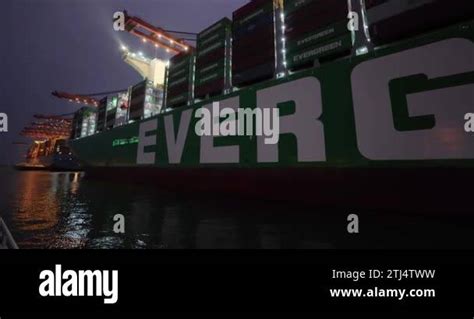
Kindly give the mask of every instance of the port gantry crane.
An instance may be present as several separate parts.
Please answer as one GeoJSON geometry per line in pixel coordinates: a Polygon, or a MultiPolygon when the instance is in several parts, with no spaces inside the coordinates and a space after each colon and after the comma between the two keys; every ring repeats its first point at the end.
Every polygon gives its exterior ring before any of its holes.
{"type": "Polygon", "coordinates": [[[90,96],[75,94],[70,94],[72,93],[54,91],[52,94],[54,96],[61,99],[66,99],[70,101],[68,102],[75,103],[76,103],[87,106],[96,107],[99,105],[99,100],[95,99],[90,96]]]}
{"type": "Polygon", "coordinates": [[[21,131],[20,135],[34,139],[36,141],[43,140],[67,138],[69,137],[71,130],[72,119],[64,117],[70,114],[62,115],[53,115],[51,116],[38,114],[33,117],[40,121],[37,121],[32,123],[21,131]]]}

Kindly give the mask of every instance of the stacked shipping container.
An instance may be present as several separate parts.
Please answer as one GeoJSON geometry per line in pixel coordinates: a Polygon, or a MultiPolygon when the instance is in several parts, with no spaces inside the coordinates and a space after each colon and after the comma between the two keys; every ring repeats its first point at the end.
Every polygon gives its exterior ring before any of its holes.
{"type": "Polygon", "coordinates": [[[229,19],[225,18],[199,33],[197,39],[195,89],[195,98],[204,98],[209,95],[222,94],[225,88],[230,88],[231,67],[231,29],[232,23],[229,19]]]}
{"type": "Polygon", "coordinates": [[[237,10],[233,13],[232,48],[232,82],[234,86],[238,87],[258,82],[273,77],[275,72],[275,53],[274,4],[273,0],[253,0],[253,1],[237,10]]]}
{"type": "Polygon", "coordinates": [[[96,133],[96,116],[97,118],[96,110],[90,108],[86,108],[83,114],[83,121],[81,133],[81,137],[91,136],[92,135],[96,133]]]}
{"type": "Polygon", "coordinates": [[[188,53],[181,53],[176,55],[170,59],[170,65],[168,69],[167,84],[166,83],[167,88],[166,103],[168,108],[173,108],[185,105],[193,99],[194,83],[195,55],[192,51],[188,53]]]}
{"type": "Polygon", "coordinates": [[[117,95],[105,97],[101,99],[97,108],[84,107],[75,112],[73,120],[73,128],[71,134],[71,138],[78,138],[92,135],[95,133],[99,133],[127,123],[129,119],[135,121],[148,118],[159,113],[163,104],[163,90],[160,88],[155,88],[150,81],[145,80],[130,88],[129,91],[120,93],[117,95]]]}
{"type": "Polygon", "coordinates": [[[129,109],[129,120],[136,121],[142,119],[143,115],[145,98],[146,90],[146,81],[142,81],[131,88],[130,104],[129,109]]]}
{"type": "Polygon", "coordinates": [[[120,126],[126,124],[128,119],[128,115],[129,95],[129,91],[121,93],[119,93],[117,97],[118,101],[116,112],[116,117],[115,126],[120,126]]]}
{"type": "Polygon", "coordinates": [[[161,111],[164,101],[164,90],[160,87],[154,87],[152,81],[146,81],[145,101],[143,115],[144,119],[148,118],[157,114],[161,111]]]}
{"type": "MultiPolygon", "coordinates": [[[[281,72],[281,66],[286,65],[289,70],[297,70],[313,66],[316,61],[325,61],[348,54],[352,48],[354,40],[348,27],[349,0],[286,0],[283,10],[283,0],[254,0],[233,13],[234,21],[224,18],[201,32],[197,38],[197,51],[178,54],[171,59],[166,78],[167,106],[172,108],[182,106],[194,101],[194,97],[203,98],[224,93],[225,89],[249,85],[275,77],[275,72],[281,72]]],[[[372,42],[379,45],[391,42],[454,23],[474,18],[474,1],[470,0],[447,1],[443,0],[365,0],[365,4],[355,9],[364,11],[367,21],[372,42]]],[[[163,105],[163,89],[153,87],[151,82],[145,80],[116,96],[102,99],[96,109],[84,107],[75,113],[71,138],[81,138],[125,124],[129,121],[137,121],[159,114],[163,105]]]]}
{"type": "Polygon", "coordinates": [[[107,104],[107,97],[105,97],[99,101],[99,104],[97,108],[97,120],[96,131],[99,132],[105,131],[106,125],[107,104]]]}
{"type": "Polygon", "coordinates": [[[137,121],[143,119],[150,117],[159,113],[162,107],[163,103],[163,91],[159,88],[154,88],[151,82],[145,80],[132,87],[130,91],[129,114],[129,120],[137,121]]]}
{"type": "Polygon", "coordinates": [[[81,129],[83,120],[82,111],[81,113],[82,108],[74,113],[72,124],[72,129],[70,138],[73,139],[81,137],[81,129]]]}
{"type": "Polygon", "coordinates": [[[106,128],[109,129],[114,128],[116,116],[118,104],[118,100],[116,96],[112,96],[114,97],[108,97],[107,106],[106,124],[106,128]]]}
{"type": "Polygon", "coordinates": [[[348,23],[347,17],[349,12],[348,2],[344,0],[287,0],[285,3],[285,25],[286,23],[285,35],[287,43],[287,57],[288,69],[293,70],[313,65],[315,60],[319,61],[333,58],[349,54],[352,48],[352,39],[351,34],[347,27],[348,23]]]}
{"type": "Polygon", "coordinates": [[[78,138],[89,136],[95,134],[96,130],[96,110],[90,107],[84,107],[75,112],[73,119],[72,126],[71,139],[78,138]]]}
{"type": "Polygon", "coordinates": [[[412,36],[454,23],[474,18],[474,1],[470,0],[457,0],[453,1],[441,0],[366,0],[367,17],[370,27],[369,27],[371,38],[376,45],[380,45],[399,40],[405,37],[412,36]]]}

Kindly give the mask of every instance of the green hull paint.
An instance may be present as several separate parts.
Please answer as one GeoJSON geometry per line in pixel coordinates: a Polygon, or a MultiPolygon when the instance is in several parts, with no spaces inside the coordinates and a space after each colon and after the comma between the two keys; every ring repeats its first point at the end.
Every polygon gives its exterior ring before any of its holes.
{"type": "MultiPolygon", "coordinates": [[[[179,167],[191,168],[215,166],[220,167],[248,168],[269,167],[312,167],[316,168],[335,167],[358,168],[379,167],[474,167],[474,159],[470,157],[453,159],[422,159],[370,160],[362,155],[358,141],[351,77],[355,68],[365,62],[448,39],[468,39],[474,46],[474,21],[458,25],[422,36],[397,43],[358,57],[350,57],[325,64],[316,69],[302,71],[281,79],[264,82],[228,95],[219,97],[187,107],[182,107],[171,112],[133,123],[91,136],[71,141],[71,146],[78,158],[88,167],[154,167],[158,168],[179,167]],[[216,164],[202,164],[200,158],[201,139],[193,130],[198,119],[193,114],[186,138],[180,164],[169,164],[164,117],[172,114],[176,137],[180,124],[181,114],[186,110],[199,108],[212,102],[240,96],[240,108],[256,107],[256,91],[309,77],[315,77],[320,81],[322,100],[322,115],[319,121],[323,123],[326,161],[302,162],[297,159],[297,145],[295,136],[288,134],[281,135],[279,145],[279,159],[277,163],[259,163],[257,159],[257,139],[253,137],[219,137],[214,139],[214,146],[236,145],[240,147],[240,163],[216,164]],[[157,119],[157,128],[156,133],[156,145],[146,147],[145,152],[155,152],[155,165],[137,165],[138,136],[140,124],[157,119]]],[[[405,99],[392,92],[404,92],[409,94],[465,85],[474,83],[474,70],[467,70],[466,72],[428,80],[419,74],[390,81],[391,97],[394,126],[398,131],[427,130],[436,125],[436,120],[428,115],[409,118],[405,99]]],[[[284,102],[280,107],[280,117],[293,113],[294,104],[284,102]]],[[[474,132],[467,139],[474,140],[474,132]]],[[[454,55],[445,59],[457,59],[454,55]]],[[[474,102],[471,111],[474,112],[474,102]]]]}

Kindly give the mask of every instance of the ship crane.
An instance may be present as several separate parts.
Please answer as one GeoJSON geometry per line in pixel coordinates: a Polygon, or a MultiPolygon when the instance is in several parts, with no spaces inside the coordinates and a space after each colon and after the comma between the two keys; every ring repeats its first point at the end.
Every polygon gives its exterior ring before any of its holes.
{"type": "MultiPolygon", "coordinates": [[[[123,11],[125,18],[125,27],[126,31],[142,39],[143,42],[150,42],[157,48],[164,48],[166,52],[175,54],[188,52],[194,48],[186,43],[184,39],[179,39],[170,34],[177,33],[189,35],[195,35],[194,33],[177,31],[168,31],[151,24],[138,17],[129,16],[126,11],[123,11]]],[[[145,58],[142,54],[130,52],[124,45],[121,49],[124,51],[123,60],[132,67],[144,78],[152,82],[154,87],[163,88],[165,80],[166,69],[168,61],[156,58],[152,59],[145,58]]],[[[100,101],[93,96],[103,96],[111,94],[126,92],[126,89],[108,92],[104,92],[91,94],[75,94],[66,92],[56,91],[52,92],[52,95],[58,98],[68,100],[69,102],[91,107],[98,107],[100,101]]],[[[123,108],[129,107],[124,104],[123,108]]]]}
{"type": "MultiPolygon", "coordinates": [[[[149,42],[157,48],[164,48],[166,52],[175,54],[188,52],[194,48],[185,43],[185,40],[176,38],[169,33],[178,33],[190,35],[194,34],[189,32],[173,31],[168,31],[158,27],[154,26],[140,18],[129,16],[124,10],[125,22],[125,29],[130,33],[140,38],[145,43],[149,42]]],[[[152,59],[146,58],[140,53],[131,52],[124,46],[121,47],[124,52],[123,57],[124,62],[128,64],[133,68],[144,78],[152,82],[154,87],[163,88],[165,80],[166,69],[168,65],[168,61],[156,58],[152,59]]]]}
{"type": "Polygon", "coordinates": [[[68,102],[76,103],[88,106],[97,107],[99,104],[99,100],[96,99],[90,96],[74,94],[63,92],[54,91],[52,94],[54,96],[61,99],[66,99],[70,101],[68,102]]]}
{"type": "Polygon", "coordinates": [[[144,43],[150,42],[157,48],[164,48],[167,52],[176,54],[188,52],[188,51],[194,49],[186,43],[183,39],[177,39],[164,29],[154,26],[151,24],[138,17],[130,16],[128,15],[127,11],[123,11],[125,18],[125,27],[126,31],[142,39],[144,43]]]}
{"type": "MultiPolygon", "coordinates": [[[[55,91],[50,94],[60,99],[65,99],[72,103],[75,103],[91,107],[96,107],[99,105],[100,101],[93,96],[104,96],[110,94],[120,93],[128,91],[126,89],[121,89],[123,90],[118,90],[103,92],[87,94],[74,94],[65,92],[61,92],[55,91]]],[[[73,115],[74,113],[70,114],[66,114],[61,116],[69,115],[73,115]]]]}

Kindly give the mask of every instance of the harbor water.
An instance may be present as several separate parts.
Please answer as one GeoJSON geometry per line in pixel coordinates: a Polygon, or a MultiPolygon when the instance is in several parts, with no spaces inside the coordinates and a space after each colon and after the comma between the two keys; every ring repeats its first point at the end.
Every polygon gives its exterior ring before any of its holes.
{"type": "Polygon", "coordinates": [[[211,196],[174,194],[146,185],[135,185],[127,182],[119,183],[91,179],[83,172],[16,171],[9,167],[0,167],[0,177],[3,185],[0,189],[0,216],[4,219],[20,248],[78,248],[105,249],[109,248],[194,249],[255,249],[259,248],[276,249],[443,249],[474,249],[474,218],[469,216],[435,215],[431,216],[417,214],[416,212],[400,214],[375,210],[337,209],[312,207],[294,203],[245,200],[236,197],[218,198],[211,196]],[[357,214],[359,218],[359,234],[351,234],[347,232],[348,214],[357,214]],[[118,214],[123,214],[125,223],[125,233],[114,233],[114,217],[118,214]]]}

